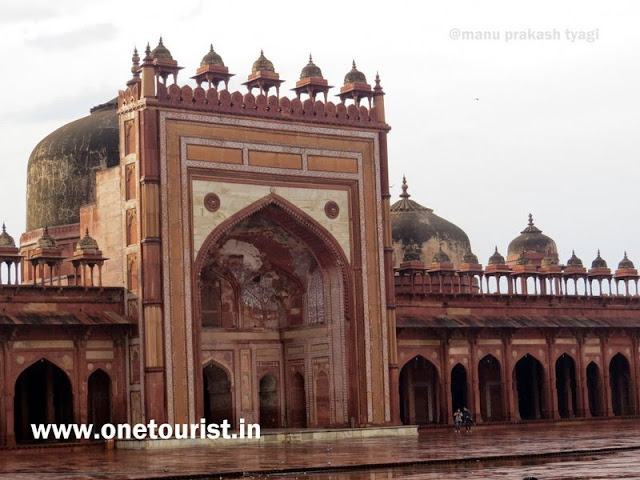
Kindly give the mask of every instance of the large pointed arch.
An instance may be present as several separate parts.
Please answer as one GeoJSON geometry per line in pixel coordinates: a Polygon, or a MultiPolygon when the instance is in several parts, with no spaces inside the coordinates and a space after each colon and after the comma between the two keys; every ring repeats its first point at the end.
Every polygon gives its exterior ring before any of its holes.
{"type": "MultiPolygon", "coordinates": [[[[347,396],[349,382],[347,378],[350,364],[355,362],[356,349],[347,348],[355,337],[355,322],[348,322],[352,317],[354,297],[349,262],[341,246],[330,232],[307,214],[287,200],[272,192],[226,219],[210,232],[199,249],[192,270],[192,283],[197,286],[202,275],[222,249],[227,238],[231,238],[249,222],[253,222],[252,217],[269,222],[274,228],[295,239],[308,253],[320,270],[328,289],[326,300],[328,310],[323,314],[328,324],[336,324],[337,328],[330,327],[326,333],[329,347],[328,357],[333,365],[330,370],[331,386],[331,398],[339,408],[331,408],[331,424],[347,424],[349,416],[348,409],[353,409],[357,403],[355,396],[347,396]]],[[[204,331],[198,321],[201,314],[200,297],[197,287],[192,292],[194,319],[194,360],[201,358],[202,344],[200,338],[204,331]]],[[[199,402],[198,409],[202,413],[204,406],[202,401],[204,397],[202,379],[196,381],[196,398],[199,402]]],[[[246,315],[240,315],[239,325],[245,323],[246,315]]],[[[277,261],[270,264],[274,271],[278,268],[277,261]]],[[[274,328],[272,324],[266,328],[274,328]]],[[[279,260],[275,257],[270,260],[279,260]]]]}

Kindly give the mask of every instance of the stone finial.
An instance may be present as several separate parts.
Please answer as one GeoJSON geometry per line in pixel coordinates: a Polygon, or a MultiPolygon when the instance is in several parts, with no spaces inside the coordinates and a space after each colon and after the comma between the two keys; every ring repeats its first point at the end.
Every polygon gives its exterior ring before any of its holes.
{"type": "Polygon", "coordinates": [[[149,43],[147,43],[145,51],[145,56],[143,60],[144,63],[151,62],[153,59],[149,43]]]}
{"type": "Polygon", "coordinates": [[[54,238],[49,235],[48,226],[45,226],[43,230],[43,234],[38,240],[36,244],[37,248],[56,248],[57,244],[54,238]]]}
{"type": "Polygon", "coordinates": [[[406,181],[406,177],[407,176],[403,175],[403,179],[401,189],[402,187],[402,192],[400,195],[401,198],[407,198],[407,200],[410,196],[410,194],[408,194],[408,185],[406,181]]]}

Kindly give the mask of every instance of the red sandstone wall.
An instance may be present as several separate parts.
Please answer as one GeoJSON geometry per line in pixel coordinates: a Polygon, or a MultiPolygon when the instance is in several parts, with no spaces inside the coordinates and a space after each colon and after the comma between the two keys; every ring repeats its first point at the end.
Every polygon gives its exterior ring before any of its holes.
{"type": "Polygon", "coordinates": [[[124,286],[123,245],[124,241],[123,222],[123,208],[121,196],[121,189],[120,166],[96,173],[96,203],[82,208],[80,212],[80,230],[83,236],[87,226],[90,234],[97,242],[105,257],[109,259],[103,266],[103,286],[124,286]]]}

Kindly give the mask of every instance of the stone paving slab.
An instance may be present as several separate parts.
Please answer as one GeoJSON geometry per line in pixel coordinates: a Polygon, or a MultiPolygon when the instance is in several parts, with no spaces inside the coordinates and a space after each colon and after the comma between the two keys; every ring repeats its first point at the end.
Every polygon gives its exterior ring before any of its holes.
{"type": "MultiPolygon", "coordinates": [[[[110,479],[114,480],[188,478],[216,478],[222,475],[254,475],[270,473],[332,469],[361,468],[365,466],[400,466],[428,462],[451,465],[460,462],[478,461],[483,463],[500,458],[525,459],[541,455],[554,455],[570,451],[591,453],[603,449],[640,449],[640,422],[633,420],[523,424],[493,428],[477,428],[470,434],[457,434],[448,429],[434,429],[425,431],[418,437],[398,437],[332,441],[316,441],[286,444],[229,446],[206,448],[142,451],[100,450],[94,447],[72,452],[55,448],[35,453],[27,450],[0,450],[0,479],[22,479],[43,478],[61,480],[110,479]]],[[[638,459],[636,471],[640,472],[640,452],[627,452],[638,459]]],[[[334,471],[343,477],[348,474],[343,471],[334,471]]],[[[296,478],[291,474],[286,478],[296,478]]]]}

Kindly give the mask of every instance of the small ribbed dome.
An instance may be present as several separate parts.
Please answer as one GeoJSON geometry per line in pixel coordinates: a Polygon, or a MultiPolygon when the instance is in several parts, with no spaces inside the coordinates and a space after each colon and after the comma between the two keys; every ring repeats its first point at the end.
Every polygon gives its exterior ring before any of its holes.
{"type": "Polygon", "coordinates": [[[345,75],[344,80],[344,85],[355,83],[360,83],[367,84],[366,76],[361,72],[357,70],[356,65],[354,60],[352,64],[352,69],[345,75]]]}
{"type": "Polygon", "coordinates": [[[457,226],[433,213],[432,209],[425,207],[410,199],[406,178],[403,178],[402,193],[399,200],[390,207],[393,248],[397,266],[404,257],[411,244],[419,245],[420,259],[424,264],[429,264],[441,248],[449,257],[455,268],[464,261],[463,257],[471,248],[469,239],[465,232],[457,226]]]}
{"type": "Polygon", "coordinates": [[[469,264],[479,264],[478,257],[469,249],[463,258],[463,262],[469,264]]]}
{"type": "Polygon", "coordinates": [[[496,245],[495,250],[495,251],[491,256],[488,261],[489,266],[490,265],[504,265],[505,263],[505,259],[498,251],[497,247],[496,245]]]}
{"type": "Polygon", "coordinates": [[[618,269],[635,269],[634,265],[632,261],[628,259],[626,250],[624,253],[624,257],[620,262],[618,266],[618,269]]]}
{"type": "Polygon", "coordinates": [[[450,262],[450,257],[443,251],[441,245],[439,251],[435,254],[433,258],[433,262],[438,263],[450,262]]]}
{"type": "Polygon", "coordinates": [[[541,230],[534,225],[532,216],[530,213],[528,225],[508,246],[507,257],[509,261],[515,260],[520,257],[523,251],[527,254],[531,253],[542,254],[546,256],[553,256],[557,258],[558,254],[556,244],[550,237],[543,235],[541,230]]]}
{"type": "Polygon", "coordinates": [[[571,258],[567,261],[567,266],[570,267],[576,267],[581,268],[583,267],[583,263],[581,259],[577,257],[574,250],[573,249],[571,258]]]}
{"type": "Polygon", "coordinates": [[[169,60],[174,60],[170,52],[164,45],[161,36],[158,45],[151,51],[151,55],[153,59],[169,60]]]}
{"type": "Polygon", "coordinates": [[[211,43],[210,47],[210,51],[203,57],[200,65],[203,66],[212,65],[225,66],[222,59],[220,55],[215,52],[213,47],[211,43]]]}
{"type": "Polygon", "coordinates": [[[300,75],[300,79],[309,78],[323,78],[322,72],[320,68],[316,65],[313,62],[311,54],[309,56],[309,62],[302,70],[300,75]]]}
{"type": "Polygon", "coordinates": [[[48,231],[48,227],[45,227],[42,236],[37,240],[36,247],[39,248],[56,248],[57,246],[55,239],[51,237],[48,231]]]}
{"type": "Polygon", "coordinates": [[[2,228],[2,232],[0,235],[0,247],[8,247],[15,248],[15,242],[13,238],[6,232],[6,228],[4,223],[3,222],[2,228]]]}
{"type": "Polygon", "coordinates": [[[96,240],[89,236],[88,227],[85,232],[85,236],[79,241],[76,248],[83,251],[92,250],[99,250],[98,244],[96,240]]]}
{"type": "Polygon", "coordinates": [[[601,258],[600,254],[600,250],[598,250],[597,255],[597,256],[593,261],[591,267],[592,268],[607,268],[607,264],[605,260],[601,258]]]}
{"type": "Polygon", "coordinates": [[[259,71],[269,71],[275,73],[275,69],[273,63],[264,56],[263,50],[261,50],[260,56],[253,64],[252,69],[252,73],[256,73],[259,71]]]}

